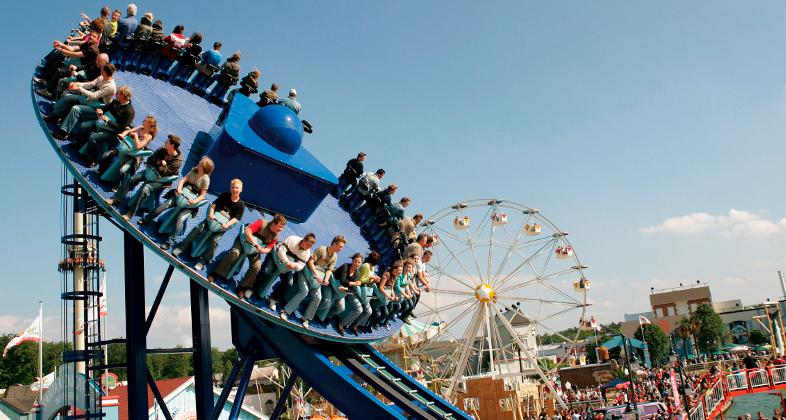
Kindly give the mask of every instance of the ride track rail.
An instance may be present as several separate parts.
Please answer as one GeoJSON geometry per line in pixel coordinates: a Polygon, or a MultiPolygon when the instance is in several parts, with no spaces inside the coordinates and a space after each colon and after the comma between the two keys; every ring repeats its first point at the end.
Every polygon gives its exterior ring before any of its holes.
{"type": "MultiPolygon", "coordinates": [[[[362,333],[357,336],[341,336],[331,322],[321,326],[313,321],[310,328],[305,330],[299,322],[282,320],[277,313],[266,307],[261,299],[241,300],[236,297],[234,281],[218,278],[212,283],[205,279],[209,265],[200,272],[196,270],[187,262],[160,248],[161,240],[146,233],[134,224],[138,217],[134,217],[127,222],[116,207],[108,205],[105,200],[112,192],[104,188],[97,180],[97,174],[74,160],[77,152],[68,141],[60,141],[54,138],[51,133],[52,127],[43,120],[43,111],[54,103],[35,94],[35,84],[31,82],[31,97],[35,110],[37,120],[47,139],[59,158],[74,178],[88,193],[95,203],[104,210],[105,215],[112,223],[133,236],[166,263],[173,266],[211,292],[219,296],[230,304],[271,322],[278,324],[302,334],[317,338],[346,343],[372,343],[384,338],[396,331],[404,323],[398,318],[391,323],[391,329],[378,328],[370,333],[362,333]]],[[[244,218],[236,224],[249,223],[261,215],[247,207],[244,218]]],[[[348,256],[353,250],[362,252],[365,244],[355,244],[351,248],[349,243],[347,249],[339,256],[340,260],[348,256]]],[[[222,237],[221,244],[234,240],[236,229],[234,226],[222,237]]],[[[141,75],[130,75],[126,72],[118,71],[116,75],[118,79],[128,79],[132,82],[141,75]]],[[[331,196],[327,196],[319,208],[334,205],[339,210],[336,200],[331,196]]],[[[203,206],[198,216],[188,223],[186,230],[194,226],[209,206],[203,206]]],[[[219,245],[213,262],[218,261],[227,248],[219,245]]],[[[160,80],[154,80],[178,90],[183,90],[160,80]]],[[[215,199],[216,195],[211,192],[205,200],[215,199]]],[[[299,224],[291,222],[301,226],[307,227],[309,220],[299,224]]],[[[189,150],[183,148],[182,154],[188,157],[189,150]]],[[[346,235],[350,240],[356,235],[346,235]]],[[[128,192],[128,197],[132,196],[133,190],[128,192]]],[[[320,241],[328,240],[323,236],[320,241]]],[[[348,213],[345,219],[350,220],[348,213]]],[[[328,223],[321,220],[322,225],[328,223]]],[[[344,233],[337,231],[332,234],[344,233]]],[[[294,233],[287,229],[287,233],[294,233]]],[[[187,144],[185,140],[181,145],[187,144]]],[[[186,255],[185,251],[181,257],[186,255]]]]}

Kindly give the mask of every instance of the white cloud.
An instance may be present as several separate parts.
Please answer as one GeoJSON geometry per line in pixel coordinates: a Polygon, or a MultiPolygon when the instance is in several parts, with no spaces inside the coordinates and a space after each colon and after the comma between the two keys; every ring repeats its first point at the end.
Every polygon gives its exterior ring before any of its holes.
{"type": "MultiPolygon", "coordinates": [[[[26,317],[15,315],[0,315],[0,334],[18,334],[31,325],[36,316],[30,316],[26,317]]],[[[43,333],[45,341],[60,341],[62,334],[62,326],[59,316],[46,316],[45,312],[43,324],[43,333]]]]}
{"type": "MultiPolygon", "coordinates": [[[[149,347],[174,347],[180,345],[186,347],[192,346],[191,316],[191,308],[186,305],[160,305],[147,337],[149,347]]],[[[227,308],[215,307],[209,309],[211,332],[216,333],[230,331],[230,315],[227,308]]],[[[226,347],[227,338],[216,334],[211,334],[211,346],[222,348],[226,347]]]]}
{"type": "Polygon", "coordinates": [[[716,215],[700,212],[668,218],[659,224],[638,229],[642,234],[654,234],[663,233],[667,234],[690,235],[702,233],[715,233],[723,237],[736,237],[743,236],[764,237],[786,232],[786,218],[775,221],[765,219],[761,215],[742,210],[731,209],[727,214],[716,215]]]}

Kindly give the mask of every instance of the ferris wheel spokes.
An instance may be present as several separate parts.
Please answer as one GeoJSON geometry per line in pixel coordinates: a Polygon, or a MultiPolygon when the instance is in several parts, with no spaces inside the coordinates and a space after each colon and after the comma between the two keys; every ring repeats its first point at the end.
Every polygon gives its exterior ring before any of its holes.
{"type": "MultiPolygon", "coordinates": [[[[452,400],[454,396],[455,389],[459,379],[464,373],[470,354],[470,350],[474,347],[471,345],[463,345],[459,344],[461,351],[460,356],[457,361],[456,367],[453,373],[447,393],[448,398],[452,400]]],[[[471,325],[466,331],[462,339],[464,343],[473,342],[482,321],[481,312],[482,314],[482,306],[478,306],[475,312],[475,316],[471,325]]]]}
{"type": "MultiPolygon", "coordinates": [[[[451,259],[448,263],[455,261],[462,270],[467,277],[469,278],[477,285],[481,284],[480,278],[476,280],[470,272],[464,266],[461,261],[457,256],[447,244],[445,240],[440,241],[442,246],[446,249],[451,256],[451,259]]],[[[437,255],[438,270],[444,273],[443,267],[440,259],[437,255]]],[[[433,234],[434,225],[428,225],[429,232],[433,234]]],[[[438,254],[435,250],[434,255],[438,254]]]]}
{"type": "Polygon", "coordinates": [[[539,282],[547,283],[547,281],[578,270],[577,267],[572,267],[541,277],[534,277],[521,283],[504,287],[498,289],[498,293],[501,293],[513,290],[520,289],[534,283],[541,283],[539,282]]]}
{"type": "Polygon", "coordinates": [[[440,325],[437,330],[437,333],[432,336],[427,336],[431,340],[435,340],[447,333],[452,337],[453,337],[452,333],[449,333],[450,329],[451,328],[459,323],[463,319],[468,315],[472,313],[472,311],[467,310],[463,312],[457,317],[448,322],[443,326],[440,325]]]}
{"type": "Polygon", "coordinates": [[[460,279],[446,272],[442,271],[441,267],[437,266],[429,265],[429,267],[434,269],[435,270],[436,270],[439,275],[443,275],[469,288],[469,289],[473,289],[477,286],[471,286],[460,279]]]}
{"type": "Polygon", "coordinates": [[[496,271],[493,278],[497,279],[506,265],[509,258],[511,254],[516,247],[520,239],[524,232],[524,226],[528,224],[531,221],[532,215],[531,212],[524,220],[521,226],[518,230],[516,235],[513,241],[510,241],[509,236],[507,229],[507,225],[503,225],[503,231],[505,232],[505,236],[508,241],[508,248],[504,256],[502,261],[496,271]]]}
{"type": "Polygon", "coordinates": [[[553,240],[546,243],[538,249],[535,253],[528,257],[522,262],[512,271],[500,280],[495,279],[494,286],[497,287],[503,286],[511,277],[513,277],[542,253],[545,248],[554,243],[554,240],[553,240]]]}
{"type": "Polygon", "coordinates": [[[566,407],[564,402],[553,386],[550,379],[544,373],[537,363],[537,357],[530,352],[529,348],[522,343],[521,339],[510,323],[496,306],[493,307],[500,319],[503,325],[511,336],[517,343],[533,365],[537,373],[548,388],[553,396],[557,399],[561,406],[566,407]]]}
{"type": "Polygon", "coordinates": [[[470,304],[475,299],[474,294],[472,297],[456,302],[451,303],[440,307],[433,307],[422,300],[418,303],[431,308],[425,312],[417,315],[420,316],[428,316],[436,314],[440,312],[447,311],[453,309],[458,308],[464,305],[470,304]]]}
{"type": "Polygon", "coordinates": [[[574,309],[577,305],[582,305],[582,303],[577,301],[561,301],[520,296],[505,295],[497,294],[497,299],[504,300],[514,302],[522,302],[541,303],[555,305],[560,305],[569,306],[574,309]]]}
{"type": "MultiPolygon", "coordinates": [[[[470,250],[473,257],[473,261],[477,270],[480,283],[484,283],[484,279],[476,253],[473,240],[470,232],[472,228],[464,230],[467,237],[467,241],[470,250]]],[[[482,219],[480,225],[479,223],[479,228],[482,227],[488,216],[491,210],[490,208],[482,219]]],[[[466,205],[462,206],[457,206],[460,216],[464,217],[463,209],[466,205]]]]}

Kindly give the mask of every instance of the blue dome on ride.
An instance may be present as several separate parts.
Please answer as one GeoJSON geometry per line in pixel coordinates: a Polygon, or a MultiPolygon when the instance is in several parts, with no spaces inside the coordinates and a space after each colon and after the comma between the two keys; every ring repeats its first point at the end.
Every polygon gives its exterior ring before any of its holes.
{"type": "Polygon", "coordinates": [[[281,105],[269,105],[258,109],[248,122],[255,133],[262,139],[272,146],[281,151],[290,155],[295,154],[301,146],[303,134],[303,129],[301,121],[295,113],[290,109],[281,105]]]}

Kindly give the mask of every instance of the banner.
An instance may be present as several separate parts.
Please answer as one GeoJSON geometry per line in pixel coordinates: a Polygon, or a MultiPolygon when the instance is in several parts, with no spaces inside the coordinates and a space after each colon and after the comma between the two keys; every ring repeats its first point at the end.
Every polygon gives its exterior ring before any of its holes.
{"type": "Polygon", "coordinates": [[[106,273],[105,271],[100,284],[99,290],[101,294],[99,301],[99,316],[108,316],[107,295],[106,273]]]}
{"type": "Polygon", "coordinates": [[[30,387],[32,391],[38,391],[42,389],[46,390],[53,384],[56,378],[55,373],[54,371],[47,375],[42,379],[38,381],[32,383],[30,387]]]}
{"type": "Polygon", "coordinates": [[[677,383],[676,373],[675,375],[674,369],[671,369],[670,372],[671,388],[672,396],[674,400],[674,405],[676,409],[680,409],[681,405],[681,399],[677,383]]]}

